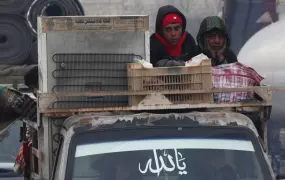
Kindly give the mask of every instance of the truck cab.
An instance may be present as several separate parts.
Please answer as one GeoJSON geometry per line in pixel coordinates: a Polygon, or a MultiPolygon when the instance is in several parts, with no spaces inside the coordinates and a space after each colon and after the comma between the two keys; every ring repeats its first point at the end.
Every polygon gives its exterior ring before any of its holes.
{"type": "Polygon", "coordinates": [[[220,180],[227,179],[250,179],[267,180],[275,178],[260,137],[254,125],[250,119],[244,115],[238,113],[208,112],[193,112],[191,113],[177,113],[159,114],[147,113],[133,114],[125,113],[115,114],[109,113],[89,114],[74,116],[66,119],[62,125],[62,133],[64,142],[59,141],[60,147],[60,151],[56,157],[56,161],[60,162],[55,169],[55,179],[79,179],[83,180],[100,179],[143,179],[147,180],[156,179],[186,179],[193,178],[197,180],[208,179],[220,180]]]}

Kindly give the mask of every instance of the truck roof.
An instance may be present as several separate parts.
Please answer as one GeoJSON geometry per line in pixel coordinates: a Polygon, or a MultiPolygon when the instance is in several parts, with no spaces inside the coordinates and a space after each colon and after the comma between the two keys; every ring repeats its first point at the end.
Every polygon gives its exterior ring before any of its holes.
{"type": "Polygon", "coordinates": [[[179,119],[179,124],[180,126],[182,121],[183,125],[204,126],[223,126],[240,127],[244,127],[250,129],[258,137],[258,133],[251,119],[250,119],[245,115],[239,113],[231,112],[198,112],[180,113],[160,114],[146,113],[132,114],[127,112],[118,114],[119,113],[112,113],[107,112],[103,113],[96,113],[77,115],[67,118],[64,122],[63,126],[67,129],[72,129],[77,132],[80,129],[84,129],[86,131],[103,128],[116,128],[135,127],[144,126],[167,125],[178,125],[177,122],[179,119]]]}

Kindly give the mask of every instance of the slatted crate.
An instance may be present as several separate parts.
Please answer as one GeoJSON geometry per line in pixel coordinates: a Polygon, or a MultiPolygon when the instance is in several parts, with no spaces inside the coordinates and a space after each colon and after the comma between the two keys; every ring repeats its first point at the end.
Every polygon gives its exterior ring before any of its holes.
{"type": "MultiPolygon", "coordinates": [[[[128,91],[147,91],[151,92],[168,91],[198,90],[204,90],[212,88],[212,81],[211,60],[203,60],[200,65],[196,66],[186,67],[148,68],[145,68],[140,64],[133,63],[128,65],[128,91]]],[[[174,104],[188,104],[209,103],[213,103],[213,93],[181,94],[171,94],[165,95],[170,102],[174,104]]],[[[133,96],[129,96],[129,105],[134,106],[138,105],[146,96],[140,95],[135,95],[133,96]]]]}

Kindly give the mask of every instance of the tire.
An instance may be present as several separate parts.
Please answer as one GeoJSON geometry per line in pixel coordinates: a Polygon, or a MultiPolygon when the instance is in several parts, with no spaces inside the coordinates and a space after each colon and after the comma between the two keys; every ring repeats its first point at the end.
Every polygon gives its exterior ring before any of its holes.
{"type": "Polygon", "coordinates": [[[82,5],[79,1],[80,0],[74,0],[74,1],[78,7],[79,11],[83,14],[81,15],[85,15],[85,13],[84,9],[82,5]]]}
{"type": "Polygon", "coordinates": [[[27,10],[30,5],[32,4],[33,0],[2,0],[0,2],[0,12],[3,13],[18,14],[22,14],[26,13],[27,10]]]}
{"type": "Polygon", "coordinates": [[[30,53],[32,42],[33,37],[29,28],[25,20],[22,16],[13,14],[0,14],[0,64],[3,65],[3,64],[8,65],[19,65],[23,64],[23,63],[30,53]]]}
{"type": "Polygon", "coordinates": [[[34,34],[37,34],[37,17],[40,16],[79,16],[84,15],[83,9],[79,2],[76,0],[36,0],[30,7],[28,11],[27,12],[26,17],[29,23],[29,25],[34,34]]]}

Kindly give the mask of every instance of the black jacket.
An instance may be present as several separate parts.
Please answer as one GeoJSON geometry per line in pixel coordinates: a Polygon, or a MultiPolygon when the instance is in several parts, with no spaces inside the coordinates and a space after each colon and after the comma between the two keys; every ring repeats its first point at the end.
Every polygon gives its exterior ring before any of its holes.
{"type": "MultiPolygon", "coordinates": [[[[150,38],[150,61],[154,66],[158,66],[156,64],[159,60],[164,59],[178,59],[184,61],[186,61],[199,54],[199,51],[194,39],[187,31],[186,39],[182,45],[181,52],[181,56],[179,57],[169,57],[165,48],[163,44],[156,38],[155,34],[152,34],[150,38]]],[[[155,32],[162,36],[163,38],[162,27],[161,29],[163,19],[167,14],[171,13],[175,13],[180,15],[183,21],[182,31],[185,32],[186,26],[186,19],[184,15],[176,8],[170,5],[165,5],[167,6],[160,7],[157,14],[156,21],[155,32]]]]}

